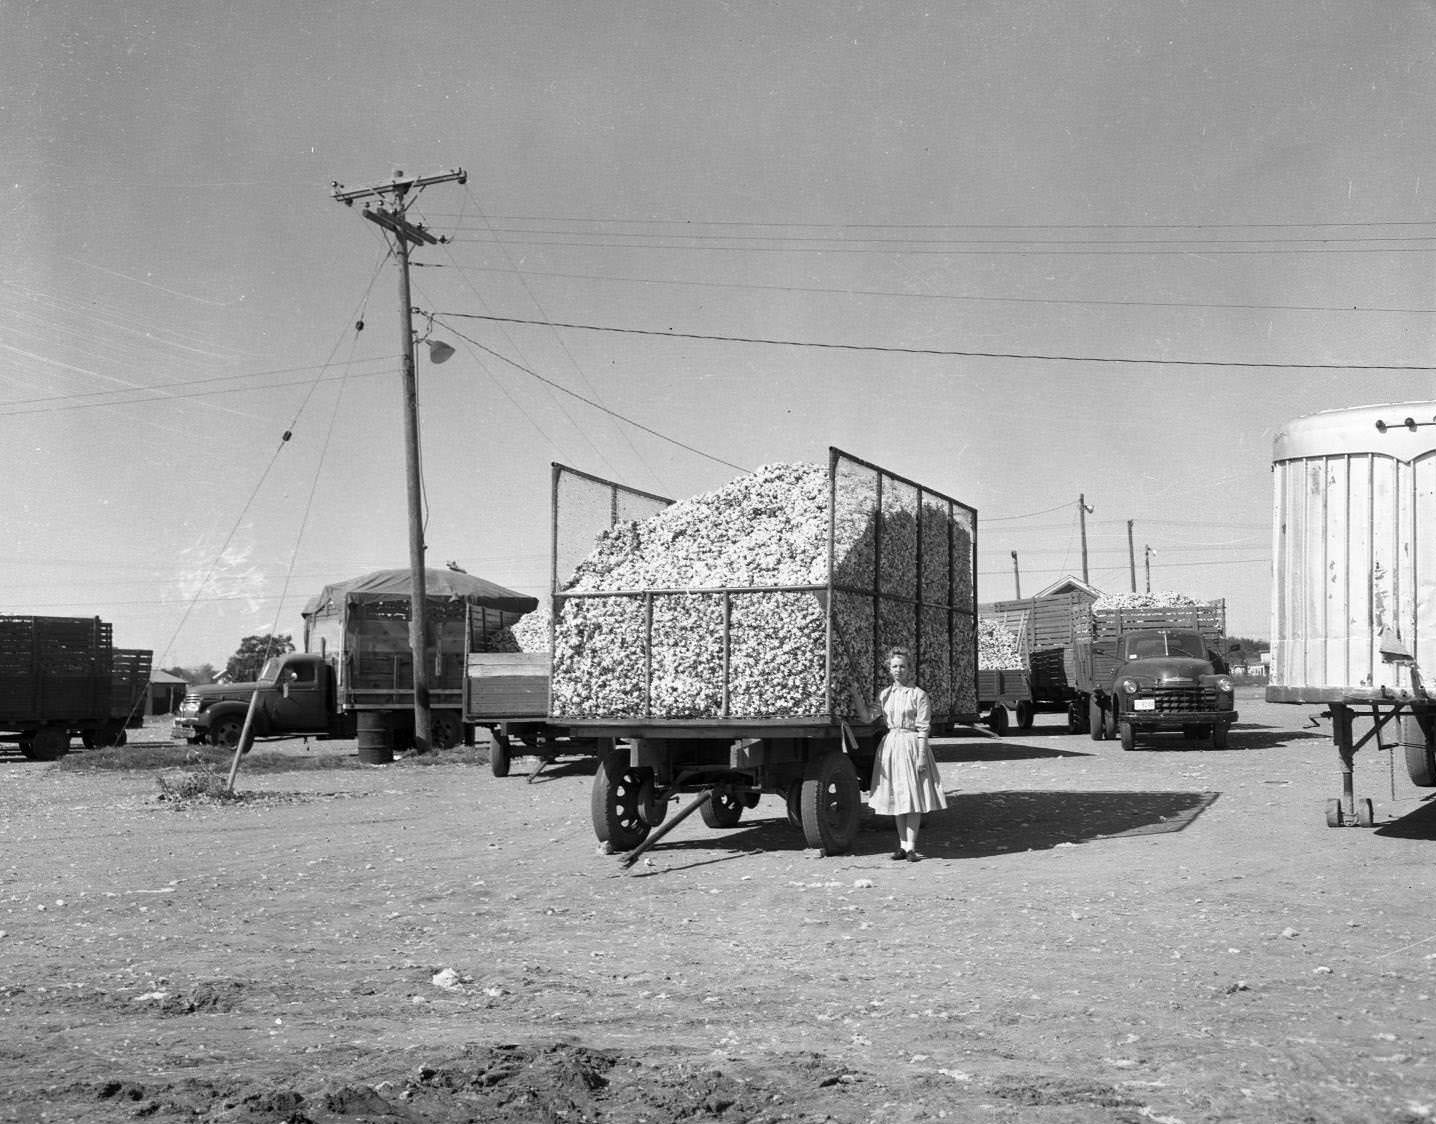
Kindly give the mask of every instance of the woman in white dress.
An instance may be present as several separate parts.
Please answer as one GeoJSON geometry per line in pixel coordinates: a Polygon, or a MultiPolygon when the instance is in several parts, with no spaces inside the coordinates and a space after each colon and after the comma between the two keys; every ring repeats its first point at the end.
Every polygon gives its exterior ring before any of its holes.
{"type": "Polygon", "coordinates": [[[893,681],[878,697],[888,726],[877,753],[869,805],[876,814],[894,816],[900,844],[891,859],[920,862],[917,846],[923,813],[947,807],[936,763],[929,746],[931,710],[928,694],[914,683],[910,654],[903,648],[892,648],[888,655],[888,669],[893,681]]]}

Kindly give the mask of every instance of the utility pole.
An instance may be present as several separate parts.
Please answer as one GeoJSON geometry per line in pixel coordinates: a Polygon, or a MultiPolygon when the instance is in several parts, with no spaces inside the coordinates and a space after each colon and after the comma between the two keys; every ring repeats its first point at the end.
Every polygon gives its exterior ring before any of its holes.
{"type": "Polygon", "coordinates": [[[1131,593],[1137,592],[1134,545],[1133,534],[1134,520],[1127,520],[1127,532],[1129,547],[1129,560],[1130,582],[1131,593]]]}
{"type": "Polygon", "coordinates": [[[1081,537],[1082,569],[1082,578],[1084,583],[1088,583],[1089,579],[1088,564],[1088,551],[1086,529],[1086,515],[1094,512],[1094,508],[1086,503],[1084,494],[1079,494],[1079,513],[1081,537]]]}
{"type": "Polygon", "coordinates": [[[1144,545],[1146,581],[1146,592],[1151,593],[1151,565],[1150,563],[1151,557],[1154,552],[1149,545],[1144,545]]]}
{"type": "Polygon", "coordinates": [[[362,215],[390,233],[400,265],[400,323],[402,335],[404,420],[411,585],[410,604],[410,641],[413,675],[415,752],[423,754],[432,748],[431,702],[427,656],[428,619],[423,528],[422,485],[410,285],[409,246],[436,244],[441,240],[405,218],[411,192],[438,183],[452,182],[465,183],[468,176],[462,168],[435,175],[415,178],[397,170],[391,180],[351,190],[333,182],[333,198],[350,206],[358,199],[376,199],[375,205],[365,204],[362,215]]]}
{"type": "Polygon", "coordinates": [[[1012,549],[1011,554],[1014,572],[1015,594],[1015,598],[1021,600],[1020,575],[1018,564],[1018,552],[1012,549]]]}

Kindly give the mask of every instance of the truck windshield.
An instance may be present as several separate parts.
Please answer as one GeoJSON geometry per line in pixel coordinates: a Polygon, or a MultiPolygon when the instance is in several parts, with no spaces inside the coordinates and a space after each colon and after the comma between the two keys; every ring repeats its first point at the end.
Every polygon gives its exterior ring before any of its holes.
{"type": "Polygon", "coordinates": [[[263,666],[258,681],[263,684],[272,685],[277,681],[282,660],[280,657],[270,657],[263,666]]]}
{"type": "Polygon", "coordinates": [[[1127,637],[1126,659],[1130,660],[1168,656],[1179,656],[1206,659],[1206,646],[1201,636],[1194,632],[1146,632],[1127,637]]]}

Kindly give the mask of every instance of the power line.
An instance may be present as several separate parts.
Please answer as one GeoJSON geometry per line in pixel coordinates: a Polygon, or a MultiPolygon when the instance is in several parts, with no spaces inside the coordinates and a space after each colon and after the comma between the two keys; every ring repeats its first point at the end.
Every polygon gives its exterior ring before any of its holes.
{"type": "Polygon", "coordinates": [[[684,287],[724,288],[741,290],[962,302],[1109,307],[1199,309],[1234,311],[1352,312],[1394,314],[1436,314],[1436,308],[1335,305],[1299,305],[1197,302],[1086,298],[1024,297],[916,292],[911,291],[786,285],[682,279],[664,279],[551,271],[505,269],[483,266],[458,266],[461,271],[520,275],[530,277],[684,287]]]}
{"type": "MultiPolygon", "coordinates": [[[[742,472],[748,472],[747,468],[711,454],[678,440],[577,393],[486,346],[457,330],[450,324],[445,324],[446,329],[480,350],[551,387],[580,401],[606,414],[696,455],[742,472]]],[[[434,319],[439,319],[442,314],[434,313],[434,319]]],[[[495,319],[488,317],[479,317],[483,319],[495,319]]]]}
{"type": "Polygon", "coordinates": [[[1228,360],[1198,360],[1116,357],[905,347],[901,346],[852,344],[617,327],[457,312],[434,313],[434,315],[498,322],[632,335],[847,351],[904,354],[941,357],[1007,359],[1039,361],[1194,367],[1234,367],[1262,369],[1319,370],[1382,370],[1424,372],[1436,371],[1436,366],[1407,364],[1303,363],[1286,363],[1228,360]]]}

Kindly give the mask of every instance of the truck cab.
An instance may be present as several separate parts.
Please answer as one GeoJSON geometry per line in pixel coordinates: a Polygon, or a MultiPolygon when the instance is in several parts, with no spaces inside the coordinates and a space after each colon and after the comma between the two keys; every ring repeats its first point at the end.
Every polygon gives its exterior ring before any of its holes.
{"type": "Polygon", "coordinates": [[[1232,681],[1198,630],[1183,628],[1150,628],[1120,633],[1115,640],[1114,671],[1106,697],[1101,703],[1106,736],[1118,735],[1124,750],[1132,750],[1139,735],[1160,730],[1179,730],[1192,739],[1211,739],[1213,748],[1226,748],[1228,730],[1239,716],[1234,707],[1234,689],[1232,681]]]}
{"type": "Polygon", "coordinates": [[[257,682],[193,686],[188,690],[174,720],[172,736],[196,744],[203,742],[230,749],[237,745],[251,700],[255,695],[254,730],[255,737],[300,736],[352,736],[337,709],[334,669],[321,654],[293,652],[267,659],[257,682]]]}

